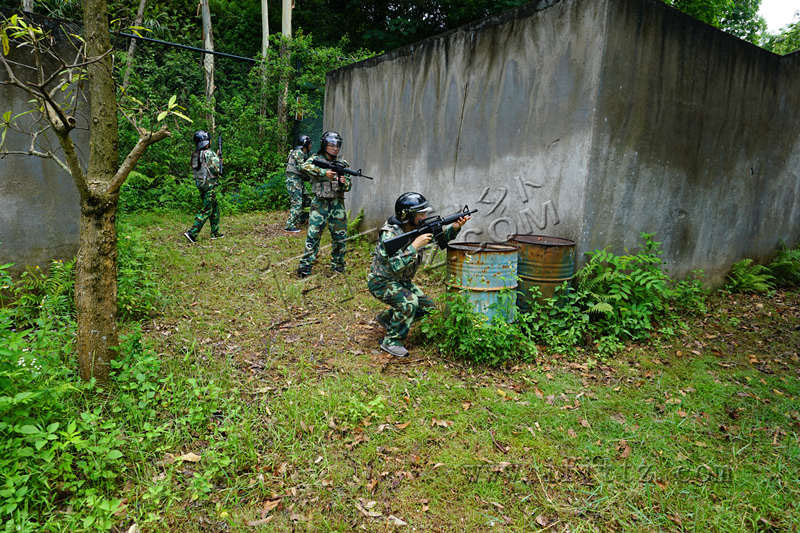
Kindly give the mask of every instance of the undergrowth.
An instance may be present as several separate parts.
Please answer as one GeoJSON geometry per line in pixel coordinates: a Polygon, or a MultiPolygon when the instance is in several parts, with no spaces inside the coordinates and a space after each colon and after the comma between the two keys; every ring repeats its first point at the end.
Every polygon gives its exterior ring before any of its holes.
{"type": "MultiPolygon", "coordinates": [[[[13,320],[18,327],[27,328],[43,323],[54,325],[65,325],[75,320],[74,287],[74,259],[70,261],[53,260],[46,275],[38,266],[26,270],[12,288],[10,281],[3,284],[15,298],[11,305],[13,320]]],[[[137,320],[155,314],[165,297],[159,288],[144,242],[142,231],[124,224],[118,224],[118,318],[123,321],[137,320]]]]}

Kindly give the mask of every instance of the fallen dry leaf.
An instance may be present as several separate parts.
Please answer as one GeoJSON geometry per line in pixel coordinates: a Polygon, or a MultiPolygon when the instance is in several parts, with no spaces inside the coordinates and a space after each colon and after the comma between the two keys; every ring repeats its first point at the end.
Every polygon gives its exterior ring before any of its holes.
{"type": "Polygon", "coordinates": [[[539,526],[543,527],[547,527],[549,523],[548,519],[543,515],[538,515],[535,519],[535,521],[539,526]]]}
{"type": "Polygon", "coordinates": [[[616,449],[619,453],[619,458],[626,459],[630,454],[632,450],[626,439],[621,439],[616,449]]]}
{"type": "Polygon", "coordinates": [[[469,410],[472,404],[471,403],[471,402],[466,401],[468,402],[463,402],[462,405],[463,410],[465,411],[469,410]]]}
{"type": "Polygon", "coordinates": [[[185,454],[178,457],[177,460],[191,462],[198,462],[201,460],[201,456],[198,455],[192,452],[190,452],[185,454]]]}
{"type": "Polygon", "coordinates": [[[586,428],[591,428],[591,426],[589,422],[585,419],[579,419],[579,421],[580,425],[586,428]]]}
{"type": "Polygon", "coordinates": [[[376,501],[368,501],[363,498],[359,498],[359,501],[355,503],[356,508],[365,516],[371,518],[376,518],[382,516],[380,512],[370,510],[376,505],[376,501]]]}
{"type": "Polygon", "coordinates": [[[395,427],[399,430],[400,430],[404,429],[410,425],[410,421],[408,422],[395,424],[395,427]]]}
{"type": "Polygon", "coordinates": [[[275,515],[271,515],[261,519],[256,520],[252,520],[247,522],[247,525],[251,527],[256,527],[268,524],[273,518],[274,516],[275,515]]]}
{"type": "Polygon", "coordinates": [[[433,418],[431,422],[431,426],[436,426],[443,427],[447,428],[453,425],[452,421],[445,420],[441,420],[433,418]]]}
{"type": "Polygon", "coordinates": [[[576,438],[577,436],[576,432],[571,428],[570,427],[567,431],[568,436],[571,438],[576,438]]]}
{"type": "Polygon", "coordinates": [[[278,506],[281,502],[281,498],[274,499],[265,501],[262,507],[262,512],[266,514],[270,512],[278,506]]]}
{"type": "Polygon", "coordinates": [[[408,524],[407,523],[401,519],[396,517],[393,515],[389,515],[388,518],[388,522],[393,525],[396,526],[400,527],[405,526],[408,524]]]}

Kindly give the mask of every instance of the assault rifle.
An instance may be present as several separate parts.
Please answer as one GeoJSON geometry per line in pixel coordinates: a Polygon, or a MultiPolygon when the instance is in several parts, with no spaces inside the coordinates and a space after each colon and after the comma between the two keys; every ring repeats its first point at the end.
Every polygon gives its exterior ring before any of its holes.
{"type": "Polygon", "coordinates": [[[312,162],[317,167],[327,170],[332,170],[340,177],[345,174],[353,176],[356,176],[372,180],[374,179],[363,174],[361,169],[355,170],[346,166],[340,161],[336,160],[332,161],[328,161],[324,159],[315,157],[312,162]]]}
{"type": "Polygon", "coordinates": [[[386,240],[383,244],[388,256],[392,256],[398,251],[404,248],[420,235],[428,234],[432,234],[440,248],[445,248],[447,243],[444,239],[443,227],[453,223],[459,219],[477,212],[477,210],[470,210],[466,204],[462,210],[444,218],[438,215],[425,218],[416,229],[393,238],[386,240]]]}

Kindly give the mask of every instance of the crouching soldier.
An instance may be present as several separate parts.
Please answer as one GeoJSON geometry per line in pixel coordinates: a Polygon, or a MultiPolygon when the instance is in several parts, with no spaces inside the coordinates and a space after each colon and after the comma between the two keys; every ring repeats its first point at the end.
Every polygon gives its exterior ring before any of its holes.
{"type": "MultiPolygon", "coordinates": [[[[375,319],[386,330],[386,334],[380,343],[380,348],[393,356],[400,357],[408,357],[408,351],[403,345],[413,321],[423,316],[435,304],[411,281],[422,259],[422,249],[431,241],[432,233],[423,234],[415,238],[410,244],[391,255],[387,253],[384,243],[388,240],[415,229],[431,210],[427,201],[420,193],[408,192],[401,195],[395,203],[395,215],[389,218],[381,229],[378,242],[373,253],[373,260],[367,279],[368,288],[371,294],[391,307],[377,315],[375,319]]],[[[449,226],[443,229],[444,241],[451,241],[470,217],[465,215],[449,226]]]]}

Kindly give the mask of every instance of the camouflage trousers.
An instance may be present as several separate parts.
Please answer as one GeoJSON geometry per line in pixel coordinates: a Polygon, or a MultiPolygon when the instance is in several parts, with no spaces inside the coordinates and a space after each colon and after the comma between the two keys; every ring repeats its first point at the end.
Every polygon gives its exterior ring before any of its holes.
{"type": "Polygon", "coordinates": [[[347,216],[344,205],[344,199],[326,199],[316,197],[312,200],[305,246],[305,252],[300,261],[300,267],[310,269],[317,257],[322,233],[326,225],[329,225],[332,239],[331,268],[344,268],[345,245],[347,234],[347,216]]]}
{"type": "Polygon", "coordinates": [[[306,193],[304,183],[301,177],[295,174],[286,173],[286,187],[290,202],[290,209],[286,227],[297,227],[302,224],[304,216],[303,208],[310,205],[310,199],[308,194],[306,193]]]}
{"type": "Polygon", "coordinates": [[[188,232],[195,239],[206,221],[210,219],[210,227],[212,236],[219,234],[219,227],[220,213],[216,197],[215,189],[213,187],[205,191],[200,190],[202,205],[201,211],[195,216],[195,220],[193,225],[188,232]]]}
{"type": "Polygon", "coordinates": [[[407,336],[413,321],[427,314],[434,305],[433,301],[424,294],[422,290],[410,281],[397,281],[382,277],[374,276],[369,276],[367,282],[368,288],[371,294],[392,307],[384,311],[379,315],[380,321],[388,325],[385,336],[382,342],[387,345],[400,345],[407,336]]]}

